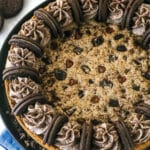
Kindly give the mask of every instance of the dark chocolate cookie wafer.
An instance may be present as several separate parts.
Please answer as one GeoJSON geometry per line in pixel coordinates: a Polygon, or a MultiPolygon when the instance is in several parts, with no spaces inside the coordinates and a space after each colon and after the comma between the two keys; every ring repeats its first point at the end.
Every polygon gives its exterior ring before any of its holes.
{"type": "Polygon", "coordinates": [[[150,105],[143,103],[141,103],[135,107],[135,112],[138,113],[143,114],[147,117],[150,118],[150,105]]]}
{"type": "Polygon", "coordinates": [[[97,21],[102,22],[106,22],[108,15],[109,11],[108,6],[108,0],[99,0],[99,8],[98,12],[97,21]]]}
{"type": "Polygon", "coordinates": [[[42,8],[39,9],[34,12],[34,15],[39,19],[43,20],[45,23],[50,29],[54,37],[57,38],[58,36],[62,37],[63,33],[62,32],[61,27],[55,18],[49,13],[44,9],[42,8]]]}
{"type": "Polygon", "coordinates": [[[14,16],[22,9],[23,5],[23,0],[2,0],[4,1],[4,5],[3,12],[5,18],[13,17],[14,16]]]}
{"type": "Polygon", "coordinates": [[[122,143],[123,147],[124,150],[133,150],[133,145],[134,147],[133,142],[130,135],[131,135],[128,129],[125,124],[122,120],[115,122],[115,126],[116,128],[122,143]]]}
{"type": "Polygon", "coordinates": [[[24,67],[12,67],[6,68],[3,72],[3,80],[11,80],[19,76],[20,77],[31,77],[31,79],[32,79],[36,82],[38,83],[40,80],[38,71],[30,67],[22,66],[24,67]]]}
{"type": "Polygon", "coordinates": [[[125,10],[123,18],[121,24],[121,29],[127,28],[131,28],[130,27],[132,23],[132,19],[135,12],[138,8],[144,1],[145,0],[130,0],[128,4],[126,9],[125,10]]]}
{"type": "Polygon", "coordinates": [[[63,125],[68,121],[68,118],[66,116],[62,115],[56,115],[56,117],[55,115],[51,124],[50,124],[48,129],[43,139],[43,143],[46,144],[46,142],[49,146],[50,145],[54,144],[57,134],[60,130],[63,125]]]}
{"type": "Polygon", "coordinates": [[[89,125],[85,123],[83,125],[81,137],[80,146],[79,150],[91,150],[92,137],[93,131],[93,126],[91,122],[89,125]]]}
{"type": "Polygon", "coordinates": [[[44,97],[40,94],[31,94],[33,95],[26,96],[26,97],[22,99],[22,101],[16,104],[12,110],[12,111],[14,114],[15,115],[19,115],[25,111],[29,105],[34,104],[36,102],[46,101],[44,97]]]}
{"type": "Polygon", "coordinates": [[[9,42],[9,44],[10,44],[24,48],[27,48],[34,53],[37,57],[41,57],[43,53],[42,47],[36,42],[24,36],[18,35],[13,35],[9,42]]]}
{"type": "Polygon", "coordinates": [[[78,0],[68,0],[68,2],[71,7],[73,15],[74,18],[76,23],[78,24],[76,25],[80,25],[83,19],[83,16],[81,8],[78,0]]]}
{"type": "Polygon", "coordinates": [[[149,45],[150,41],[150,27],[145,33],[143,36],[142,41],[142,45],[144,49],[149,49],[150,47],[150,43],[149,45]]]}
{"type": "Polygon", "coordinates": [[[150,4],[150,0],[144,0],[144,2],[150,4]]]}
{"type": "Polygon", "coordinates": [[[4,23],[4,18],[1,12],[0,13],[0,32],[3,27],[4,23]]]}

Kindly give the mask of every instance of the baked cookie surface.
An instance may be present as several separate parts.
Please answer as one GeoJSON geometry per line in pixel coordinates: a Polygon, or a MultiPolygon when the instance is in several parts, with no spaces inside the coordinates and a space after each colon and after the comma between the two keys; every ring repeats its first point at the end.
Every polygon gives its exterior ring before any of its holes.
{"type": "Polygon", "coordinates": [[[79,0],[57,0],[48,4],[45,8],[41,8],[35,11],[33,17],[24,23],[18,33],[9,40],[10,48],[7,59],[6,66],[3,73],[8,100],[12,110],[18,121],[25,131],[44,148],[51,150],[53,149],[68,150],[97,150],[101,149],[112,150],[122,150],[143,149],[149,145],[150,137],[150,53],[149,49],[150,35],[150,30],[148,26],[149,21],[150,5],[141,0],[137,0],[136,3],[132,0],[116,1],[117,0],[104,1],[104,8],[101,0],[79,0]],[[137,13],[133,13],[136,9],[137,13]]]}

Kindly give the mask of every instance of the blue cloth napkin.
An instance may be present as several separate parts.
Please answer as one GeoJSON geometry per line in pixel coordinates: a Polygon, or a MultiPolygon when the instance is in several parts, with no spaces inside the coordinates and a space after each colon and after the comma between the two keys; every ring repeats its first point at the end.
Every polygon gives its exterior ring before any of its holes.
{"type": "Polygon", "coordinates": [[[0,134],[0,150],[24,150],[21,146],[11,135],[7,130],[8,129],[3,129],[3,130],[0,134]]]}

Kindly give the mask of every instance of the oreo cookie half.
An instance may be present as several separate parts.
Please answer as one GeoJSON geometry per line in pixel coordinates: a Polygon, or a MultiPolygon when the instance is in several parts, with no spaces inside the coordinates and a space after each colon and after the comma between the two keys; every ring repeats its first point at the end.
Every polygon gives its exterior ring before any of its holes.
{"type": "Polygon", "coordinates": [[[149,49],[150,47],[150,43],[149,45],[150,41],[150,27],[145,33],[143,36],[142,41],[142,45],[144,49],[149,49]]]}
{"type": "Polygon", "coordinates": [[[3,72],[3,80],[11,80],[19,76],[20,77],[31,77],[31,80],[32,78],[35,82],[39,82],[40,81],[39,74],[36,69],[34,69],[30,67],[22,66],[24,67],[12,67],[6,68],[3,72]]]}
{"type": "Polygon", "coordinates": [[[34,102],[39,102],[45,100],[45,98],[40,94],[34,94],[30,95],[22,99],[22,101],[16,104],[12,110],[12,111],[14,114],[15,115],[19,115],[25,111],[29,105],[36,103],[34,102]]]}
{"type": "Polygon", "coordinates": [[[34,15],[39,19],[44,21],[45,23],[50,29],[52,33],[55,38],[60,37],[58,36],[62,37],[63,34],[60,26],[56,19],[49,13],[45,10],[42,8],[39,9],[34,12],[34,15]]]}
{"type": "Polygon", "coordinates": [[[131,135],[128,129],[125,124],[121,119],[120,121],[116,122],[115,121],[115,126],[117,131],[122,143],[123,147],[124,150],[133,150],[134,144],[133,146],[133,142],[130,135],[131,135]]]}
{"type": "Polygon", "coordinates": [[[24,36],[18,35],[13,35],[11,39],[9,41],[10,46],[11,44],[17,46],[21,47],[22,48],[27,48],[34,53],[37,57],[41,57],[43,53],[42,48],[38,43],[24,36]]]}
{"type": "Polygon", "coordinates": [[[121,24],[121,29],[127,28],[131,28],[130,27],[132,23],[132,19],[135,12],[138,8],[144,1],[145,0],[130,0],[124,13],[124,14],[121,24]]]}
{"type": "Polygon", "coordinates": [[[97,21],[102,22],[106,22],[108,15],[109,11],[108,6],[108,0],[99,0],[99,8],[98,12],[97,21]]]}
{"type": "Polygon", "coordinates": [[[23,0],[2,0],[4,1],[4,5],[3,12],[5,18],[13,17],[14,16],[22,9],[23,5],[23,0]]]}
{"type": "Polygon", "coordinates": [[[80,146],[79,150],[91,150],[92,141],[93,127],[92,123],[89,124],[89,125],[85,123],[83,125],[81,137],[80,146]]]}
{"type": "Polygon", "coordinates": [[[144,2],[150,4],[150,0],[144,0],[144,2]]]}
{"type": "Polygon", "coordinates": [[[59,115],[54,116],[52,123],[50,124],[46,133],[44,136],[43,140],[43,144],[47,144],[46,143],[49,145],[53,145],[55,141],[57,134],[60,130],[63,125],[68,121],[68,118],[66,116],[62,115],[57,114],[59,115]]]}
{"type": "Polygon", "coordinates": [[[69,5],[71,6],[72,12],[74,18],[76,23],[78,24],[76,25],[80,25],[83,19],[83,16],[81,8],[78,0],[68,0],[69,5]]]}
{"type": "Polygon", "coordinates": [[[141,103],[135,107],[135,112],[140,114],[144,114],[146,117],[150,118],[150,105],[143,103],[141,103]]]}

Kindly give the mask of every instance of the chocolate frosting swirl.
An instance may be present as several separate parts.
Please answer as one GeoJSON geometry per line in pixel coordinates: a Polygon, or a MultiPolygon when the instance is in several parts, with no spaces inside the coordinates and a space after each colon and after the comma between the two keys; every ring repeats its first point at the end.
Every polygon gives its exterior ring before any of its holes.
{"type": "Polygon", "coordinates": [[[19,77],[15,79],[11,81],[10,80],[9,88],[10,92],[9,90],[9,94],[11,98],[11,99],[17,103],[19,102],[25,97],[31,94],[38,93],[40,92],[40,86],[29,78],[23,78],[19,77]]]}
{"type": "Polygon", "coordinates": [[[109,19],[113,22],[119,24],[122,20],[123,15],[126,7],[129,0],[110,0],[109,6],[110,14],[109,19]]]}
{"type": "Polygon", "coordinates": [[[134,18],[133,17],[134,25],[132,28],[133,33],[139,35],[143,35],[146,30],[147,23],[148,24],[150,24],[150,5],[148,4],[143,3],[139,8],[139,10],[134,14],[136,14],[134,18]]]}
{"type": "Polygon", "coordinates": [[[62,150],[78,150],[79,148],[78,140],[80,137],[80,131],[81,127],[78,123],[74,122],[69,122],[65,124],[58,134],[58,136],[57,136],[55,145],[62,150]]]}
{"type": "Polygon", "coordinates": [[[14,47],[13,48],[10,52],[9,50],[8,58],[6,66],[6,68],[9,67],[15,66],[19,67],[22,66],[26,66],[34,68],[37,68],[36,62],[36,58],[34,54],[26,48],[14,47]]]}
{"type": "Polygon", "coordinates": [[[45,104],[41,104],[37,102],[35,105],[36,106],[31,105],[28,107],[27,114],[26,112],[23,116],[23,121],[25,125],[29,130],[38,135],[44,135],[47,130],[49,126],[52,122],[54,110],[53,109],[50,105],[45,104]]]}
{"type": "Polygon", "coordinates": [[[84,17],[87,19],[94,19],[96,17],[98,10],[98,5],[99,1],[97,0],[79,0],[81,1],[81,5],[83,12],[84,17]]]}
{"type": "Polygon", "coordinates": [[[31,19],[27,21],[23,24],[19,33],[21,35],[28,37],[33,40],[39,43],[41,43],[39,44],[43,47],[45,47],[49,44],[51,37],[49,29],[44,25],[43,21],[36,19],[31,19]]]}
{"type": "Polygon", "coordinates": [[[150,119],[147,119],[143,116],[145,115],[142,115],[138,116],[137,114],[133,114],[128,120],[128,122],[127,122],[131,130],[131,132],[133,135],[133,139],[136,144],[140,144],[148,141],[149,139],[150,141],[150,119]]]}
{"type": "Polygon", "coordinates": [[[50,3],[48,6],[48,10],[47,8],[48,12],[49,12],[54,16],[61,25],[62,27],[66,27],[67,26],[73,22],[73,18],[71,13],[71,9],[70,5],[69,5],[67,0],[55,0],[57,1],[50,3]]]}
{"type": "Polygon", "coordinates": [[[121,150],[121,147],[118,140],[119,140],[119,138],[117,134],[117,132],[114,127],[114,126],[110,124],[103,123],[99,125],[94,127],[94,129],[95,133],[94,131],[93,147],[94,145],[93,150],[100,150],[98,149],[105,150],[121,150]]]}

